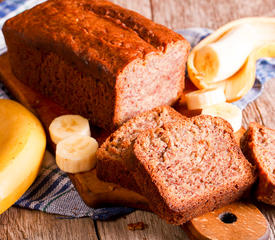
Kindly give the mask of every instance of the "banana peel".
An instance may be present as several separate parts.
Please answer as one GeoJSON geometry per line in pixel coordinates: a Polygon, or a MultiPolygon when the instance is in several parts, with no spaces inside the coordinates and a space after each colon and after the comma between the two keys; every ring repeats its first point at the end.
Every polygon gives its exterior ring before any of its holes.
{"type": "Polygon", "coordinates": [[[0,99],[0,180],[0,215],[18,200],[30,186],[38,175],[43,158],[46,146],[46,136],[43,128],[40,122],[34,115],[21,105],[11,100],[0,99]]]}
{"type": "Polygon", "coordinates": [[[188,58],[187,64],[187,68],[190,79],[197,88],[202,89],[206,89],[218,87],[224,88],[226,98],[228,102],[232,102],[237,100],[243,97],[252,87],[255,81],[256,67],[256,62],[259,58],[268,57],[275,57],[275,41],[267,41],[263,42],[259,45],[250,53],[242,67],[232,76],[222,81],[218,82],[213,82],[205,80],[203,74],[198,71],[194,65],[194,61],[195,55],[199,49],[209,44],[217,41],[229,31],[235,27],[239,26],[241,24],[260,24],[264,27],[266,24],[267,28],[274,25],[275,30],[275,18],[255,17],[253,18],[245,18],[231,22],[225,25],[204,39],[196,46],[192,50],[188,58]]]}

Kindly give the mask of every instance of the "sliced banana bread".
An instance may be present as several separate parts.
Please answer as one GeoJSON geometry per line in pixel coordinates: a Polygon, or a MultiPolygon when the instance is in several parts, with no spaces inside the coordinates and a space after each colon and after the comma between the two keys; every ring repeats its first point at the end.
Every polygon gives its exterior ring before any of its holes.
{"type": "Polygon", "coordinates": [[[256,165],[259,177],[259,179],[256,190],[256,195],[258,200],[264,202],[268,204],[275,205],[275,130],[265,127],[257,123],[251,123],[248,128],[241,140],[241,147],[245,155],[252,163],[256,165]]]}
{"type": "Polygon", "coordinates": [[[133,153],[132,149],[134,141],[141,132],[152,128],[161,127],[164,123],[177,121],[184,118],[186,118],[169,106],[162,106],[138,115],[124,124],[106,139],[106,140],[97,151],[97,157],[98,161],[97,166],[97,175],[101,180],[115,183],[132,190],[139,192],[131,170],[133,167],[132,161],[133,157],[133,153]]]}
{"type": "Polygon", "coordinates": [[[175,123],[165,124],[161,127],[149,130],[139,135],[136,140],[133,148],[136,158],[134,159],[135,169],[134,176],[141,193],[149,200],[150,208],[162,218],[170,223],[180,225],[195,217],[236,200],[241,197],[244,192],[249,189],[255,180],[254,169],[252,165],[246,160],[235,140],[232,129],[229,123],[220,118],[208,116],[198,116],[192,118],[175,122],[175,123]]]}

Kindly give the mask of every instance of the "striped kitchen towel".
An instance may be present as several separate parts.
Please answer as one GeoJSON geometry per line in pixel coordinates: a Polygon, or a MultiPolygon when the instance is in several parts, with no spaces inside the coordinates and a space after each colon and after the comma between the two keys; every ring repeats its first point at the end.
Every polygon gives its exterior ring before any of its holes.
{"type": "MultiPolygon", "coordinates": [[[[44,211],[45,212],[58,214],[70,217],[83,217],[87,216],[95,219],[106,220],[116,216],[118,216],[132,212],[134,209],[123,207],[102,208],[94,209],[86,206],[75,189],[73,185],[65,173],[57,168],[54,157],[48,152],[46,152],[42,167],[39,175],[34,183],[28,190],[15,204],[17,206],[44,211]]],[[[263,89],[263,85],[268,79],[275,78],[275,59],[262,59],[257,62],[256,80],[253,87],[247,95],[235,103],[239,107],[243,109],[248,103],[252,101],[260,95],[263,89]]],[[[6,0],[0,3],[0,27],[2,28],[4,22],[9,18],[45,0],[6,0]]],[[[181,34],[194,46],[201,40],[212,32],[212,30],[200,28],[190,28],[177,31],[181,34]]],[[[0,98],[8,98],[9,94],[2,84],[0,82],[0,98]]],[[[0,53],[7,51],[2,33],[2,32],[0,32],[0,53]]]]}

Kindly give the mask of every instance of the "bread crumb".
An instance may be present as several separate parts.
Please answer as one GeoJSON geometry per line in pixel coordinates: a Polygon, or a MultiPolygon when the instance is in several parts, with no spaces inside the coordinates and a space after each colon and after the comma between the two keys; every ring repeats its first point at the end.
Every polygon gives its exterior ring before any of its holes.
{"type": "Polygon", "coordinates": [[[109,191],[113,191],[117,188],[115,186],[109,185],[108,187],[109,191]]]}
{"type": "Polygon", "coordinates": [[[137,230],[143,230],[148,226],[142,222],[138,222],[136,223],[131,223],[126,226],[128,226],[128,230],[134,231],[137,230]]]}

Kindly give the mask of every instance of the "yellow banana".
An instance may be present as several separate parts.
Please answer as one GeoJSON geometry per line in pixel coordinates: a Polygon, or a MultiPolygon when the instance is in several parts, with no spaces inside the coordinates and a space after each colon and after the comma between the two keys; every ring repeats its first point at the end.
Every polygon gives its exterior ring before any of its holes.
{"type": "Polygon", "coordinates": [[[45,150],[46,144],[46,138],[45,133],[41,124],[37,118],[34,115],[21,105],[11,100],[0,99],[0,177],[0,215],[18,200],[24,192],[28,189],[35,179],[38,174],[45,150]]]}

